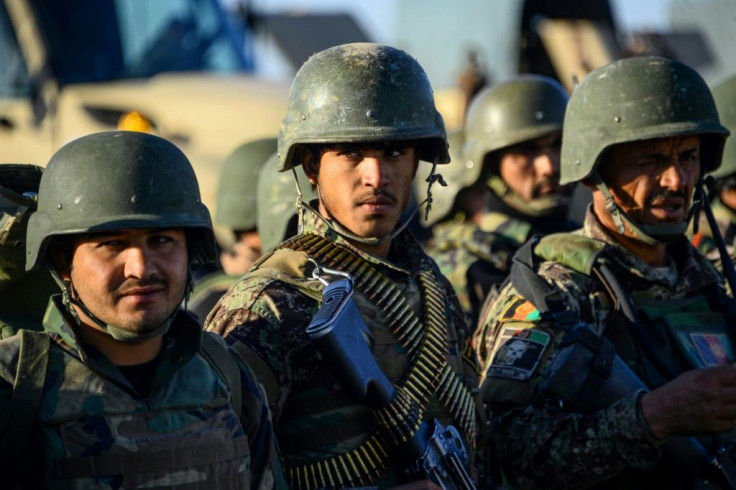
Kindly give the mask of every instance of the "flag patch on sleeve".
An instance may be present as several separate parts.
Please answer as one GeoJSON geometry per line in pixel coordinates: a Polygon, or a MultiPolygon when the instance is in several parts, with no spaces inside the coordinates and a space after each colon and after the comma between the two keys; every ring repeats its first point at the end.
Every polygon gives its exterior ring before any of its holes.
{"type": "Polygon", "coordinates": [[[513,320],[535,322],[540,319],[540,312],[533,304],[524,298],[518,297],[508,305],[501,315],[501,321],[513,320]]]}

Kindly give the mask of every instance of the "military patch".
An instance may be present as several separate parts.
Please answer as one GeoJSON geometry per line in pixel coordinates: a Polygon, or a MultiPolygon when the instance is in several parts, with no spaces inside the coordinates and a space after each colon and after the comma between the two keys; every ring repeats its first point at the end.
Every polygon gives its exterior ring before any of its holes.
{"type": "Polygon", "coordinates": [[[529,329],[517,329],[513,327],[505,327],[501,334],[501,346],[495,355],[492,362],[487,371],[487,377],[509,378],[522,381],[530,378],[537,366],[550,340],[550,335],[546,333],[529,329]]]}
{"type": "Polygon", "coordinates": [[[695,312],[673,313],[663,316],[664,324],[674,338],[675,343],[688,360],[692,367],[697,368],[711,367],[731,364],[734,360],[734,351],[728,335],[729,329],[723,317],[720,313],[705,311],[695,312]]]}
{"type": "Polygon", "coordinates": [[[472,346],[471,341],[467,341],[462,356],[463,361],[470,365],[476,374],[476,375],[480,376],[480,368],[476,353],[472,346]]]}
{"type": "Polygon", "coordinates": [[[728,365],[732,362],[733,356],[727,334],[711,334],[691,333],[690,338],[704,366],[709,367],[723,365],[728,365]]]}
{"type": "Polygon", "coordinates": [[[501,320],[513,320],[535,322],[540,319],[540,312],[532,303],[523,298],[519,297],[512,301],[501,314],[501,320]]]}

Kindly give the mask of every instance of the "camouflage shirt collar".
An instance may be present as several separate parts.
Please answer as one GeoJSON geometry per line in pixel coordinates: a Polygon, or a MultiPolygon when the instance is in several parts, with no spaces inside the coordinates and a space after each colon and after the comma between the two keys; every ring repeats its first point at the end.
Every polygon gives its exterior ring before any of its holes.
{"type": "MultiPolygon", "coordinates": [[[[90,367],[98,371],[106,372],[109,377],[118,379],[121,383],[129,383],[106,357],[92,346],[80,343],[76,330],[76,323],[70,316],[62,302],[62,298],[60,294],[51,297],[43,320],[44,331],[50,334],[52,339],[64,349],[69,352],[90,367]]],[[[179,310],[176,314],[168,333],[164,337],[163,345],[152,386],[152,390],[163,383],[199,351],[202,333],[198,323],[184,311],[179,310]]]]}
{"type": "Polygon", "coordinates": [[[365,260],[380,267],[387,268],[405,275],[413,275],[431,266],[429,258],[423,251],[411,233],[405,229],[391,241],[391,248],[387,259],[357,249],[350,241],[339,235],[332,229],[310,209],[304,208],[303,233],[313,233],[324,237],[351,250],[365,260]]]}
{"type": "Polygon", "coordinates": [[[673,290],[683,284],[688,284],[701,286],[719,281],[706,259],[696,252],[685,236],[667,245],[667,251],[670,263],[674,263],[679,269],[679,274],[673,274],[664,268],[655,267],[637,257],[620,244],[603,226],[594,214],[591,203],[588,207],[581,232],[585,236],[604,242],[612,246],[610,255],[615,262],[633,275],[650,282],[658,282],[673,290]]]}

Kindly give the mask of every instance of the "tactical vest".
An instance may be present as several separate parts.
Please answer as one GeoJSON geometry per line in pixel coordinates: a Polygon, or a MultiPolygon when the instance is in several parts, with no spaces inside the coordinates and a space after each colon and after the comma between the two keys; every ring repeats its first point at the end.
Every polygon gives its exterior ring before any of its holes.
{"type": "MultiPolygon", "coordinates": [[[[510,279],[519,293],[534,304],[542,314],[556,314],[564,309],[559,293],[536,275],[539,259],[557,262],[579,273],[595,278],[601,289],[607,292],[613,307],[604,331],[598,333],[607,337],[612,341],[618,353],[645,382],[652,389],[665,384],[684,371],[691,369],[730,364],[734,362],[734,335],[723,313],[724,309],[719,290],[708,288],[688,297],[674,300],[652,301],[625,290],[610,267],[611,260],[606,260],[611,246],[603,242],[575,234],[555,234],[540,238],[536,237],[525,244],[514,259],[510,279]]],[[[571,327],[578,320],[567,315],[571,327]]],[[[565,329],[565,320],[557,323],[565,329]]]]}
{"type": "MultiPolygon", "coordinates": [[[[196,355],[172,375],[165,385],[143,399],[137,399],[118,384],[92,370],[78,358],[52,344],[48,352],[48,363],[45,386],[36,421],[44,450],[46,488],[185,488],[189,489],[230,488],[250,488],[250,455],[248,441],[233,405],[241,403],[231,398],[228,385],[234,381],[226,374],[227,385],[205,357],[212,353],[196,355]]],[[[20,357],[24,350],[19,343],[20,357]]]]}
{"type": "MultiPolygon", "coordinates": [[[[389,379],[397,385],[406,387],[406,392],[423,407],[425,418],[455,425],[473,448],[475,441],[475,402],[464,381],[462,354],[449,314],[447,301],[436,271],[423,272],[408,282],[403,290],[353,251],[318,235],[305,233],[284,242],[275,250],[261,258],[246,277],[261,277],[275,279],[289,285],[315,301],[315,314],[321,301],[322,284],[307,276],[309,258],[314,259],[320,266],[349,273],[353,276],[356,290],[355,301],[373,335],[373,351],[379,364],[389,379]],[[435,332],[440,340],[428,338],[427,332],[435,332]],[[421,376],[412,375],[419,370],[421,376]]],[[[326,362],[322,362],[308,383],[290,396],[275,429],[287,475],[293,488],[305,489],[310,488],[396,484],[388,474],[390,443],[382,438],[377,428],[375,416],[368,407],[353,400],[340,386],[326,362]]]]}

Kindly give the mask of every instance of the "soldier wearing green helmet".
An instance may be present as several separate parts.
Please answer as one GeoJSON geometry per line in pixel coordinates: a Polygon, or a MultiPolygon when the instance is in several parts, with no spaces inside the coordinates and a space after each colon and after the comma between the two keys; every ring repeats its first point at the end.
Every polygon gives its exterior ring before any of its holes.
{"type": "MultiPolygon", "coordinates": [[[[727,246],[732,250],[734,241],[736,237],[736,138],[732,137],[726,141],[721,166],[711,173],[716,180],[710,191],[714,214],[718,225],[719,231],[727,246]]],[[[722,124],[732,132],[736,129],[736,75],[720,83],[713,88],[713,94],[722,124]]],[[[718,266],[719,260],[715,243],[705,219],[703,217],[698,231],[691,239],[692,243],[704,254],[715,261],[718,266]]]]}
{"type": "Polygon", "coordinates": [[[43,169],[35,165],[27,164],[0,164],[0,338],[10,337],[21,328],[40,330],[42,326],[43,312],[50,296],[59,290],[47,270],[25,272],[25,253],[26,231],[29,217],[36,209],[38,188],[43,169]]]}
{"type": "MultiPolygon", "coordinates": [[[[493,285],[501,283],[506,276],[514,251],[533,234],[571,230],[574,226],[567,221],[571,187],[559,187],[559,155],[562,124],[568,96],[563,87],[553,79],[537,75],[521,75],[479,92],[470,104],[463,131],[449,144],[453,159],[442,173],[448,185],[433,192],[432,210],[426,222],[433,226],[433,237],[426,249],[450,280],[472,325],[476,323],[483,300],[493,285]]],[[[418,185],[417,191],[421,196],[422,188],[418,185]]]]}
{"type": "Polygon", "coordinates": [[[188,159],[172,143],[151,134],[117,131],[88,135],[72,141],[53,154],[40,181],[38,208],[27,223],[26,270],[49,269],[63,292],[50,298],[43,322],[43,332],[24,331],[0,342],[0,447],[3,457],[4,483],[22,488],[118,488],[149,487],[186,488],[217,483],[217,488],[272,488],[274,484],[272,433],[265,400],[249,367],[216,336],[202,332],[197,322],[180,308],[189,293],[191,269],[214,259],[214,237],[208,211],[201,201],[197,181],[188,159]]]}
{"type": "MultiPolygon", "coordinates": [[[[399,391],[416,386],[421,419],[455,425],[471,455],[479,439],[473,390],[477,383],[476,362],[464,339],[468,332],[450,285],[399,220],[410,198],[412,182],[418,165],[432,166],[449,162],[444,123],[434,104],[431,86],[421,66],[408,53],[385,45],[362,43],[337,46],[313,55],[298,71],[291,88],[288,110],[278,140],[279,170],[294,174],[303,172],[316,189],[317,200],[307,203],[300,191],[296,208],[299,234],[281,243],[259,260],[247,275],[226,294],[207,318],[206,328],[218,332],[246,352],[271,400],[276,436],[291,489],[362,487],[384,488],[416,479],[402,473],[396,463],[400,453],[386,433],[404,422],[391,417],[377,425],[370,399],[358,399],[341,378],[343,369],[335,369],[305,330],[320,308],[323,286],[345,272],[354,278],[356,304],[370,332],[372,357],[399,391]],[[438,354],[430,371],[441,377],[420,378],[410,366],[423,363],[428,349],[438,354]],[[413,348],[411,339],[421,340],[421,347],[413,348]]],[[[414,488],[435,488],[417,478],[414,488]]]]}
{"type": "Polygon", "coordinates": [[[618,61],[591,72],[572,93],[564,118],[560,183],[583,182],[594,194],[581,231],[532,238],[516,253],[508,284],[487,305],[481,320],[488,331],[488,354],[481,389],[487,407],[502,469],[512,486],[619,488],[700,488],[707,481],[719,488],[734,488],[731,447],[735,438],[736,399],[731,391],[736,384],[734,319],[722,279],[709,262],[690,243],[684,233],[697,205],[703,202],[702,176],[718,168],[728,132],[721,124],[711,92],[697,71],[681,63],[658,57],[638,57],[618,61]]]}
{"type": "Polygon", "coordinates": [[[245,143],[236,148],[225,161],[221,171],[218,189],[215,216],[215,223],[227,229],[235,242],[219,254],[219,263],[221,267],[195,278],[195,287],[189,299],[189,309],[201,322],[219,299],[235,281],[243,275],[261,254],[262,245],[257,224],[257,183],[263,167],[268,158],[276,152],[277,138],[264,138],[245,143]]]}

